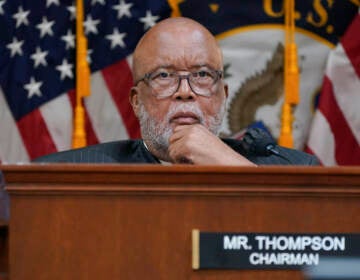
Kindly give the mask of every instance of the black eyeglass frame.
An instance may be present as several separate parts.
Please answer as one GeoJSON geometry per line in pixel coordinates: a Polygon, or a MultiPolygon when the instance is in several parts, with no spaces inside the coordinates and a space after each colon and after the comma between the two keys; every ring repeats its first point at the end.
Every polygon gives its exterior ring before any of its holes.
{"type": "MultiPolygon", "coordinates": [[[[191,83],[189,79],[196,71],[195,72],[191,72],[188,74],[184,74],[186,75],[175,73],[170,73],[179,79],[178,80],[178,84],[174,92],[168,95],[159,98],[164,98],[169,97],[175,94],[179,89],[182,80],[185,79],[187,80],[189,86],[194,93],[198,95],[205,96],[211,96],[211,94],[205,94],[196,92],[193,88],[191,83]]],[[[150,85],[150,81],[151,77],[156,71],[152,71],[154,72],[147,73],[140,79],[135,83],[135,87],[136,86],[141,82],[143,82],[147,85],[153,89],[154,88],[150,85]]],[[[214,80],[211,86],[215,85],[217,82],[223,78],[223,71],[221,70],[215,70],[211,69],[210,72],[217,74],[216,75],[214,80]]]]}

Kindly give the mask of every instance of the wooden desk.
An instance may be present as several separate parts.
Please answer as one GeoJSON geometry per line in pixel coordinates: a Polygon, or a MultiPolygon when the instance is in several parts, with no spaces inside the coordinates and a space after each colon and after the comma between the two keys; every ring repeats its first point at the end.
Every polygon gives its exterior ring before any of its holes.
{"type": "Polygon", "coordinates": [[[227,167],[170,166],[73,165],[33,165],[29,166],[3,166],[11,203],[10,240],[10,280],[41,279],[252,279],[304,279],[301,271],[251,271],[217,270],[195,271],[191,270],[191,230],[195,228],[206,231],[251,232],[282,232],[307,233],[312,232],[339,233],[352,233],[360,231],[360,168],[286,167],[269,167],[249,168],[227,167]]]}

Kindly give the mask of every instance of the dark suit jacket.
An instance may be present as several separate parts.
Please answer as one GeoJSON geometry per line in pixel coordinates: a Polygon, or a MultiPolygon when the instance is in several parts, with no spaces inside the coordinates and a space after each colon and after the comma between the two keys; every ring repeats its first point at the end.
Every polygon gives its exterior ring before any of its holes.
{"type": "Polygon", "coordinates": [[[8,194],[7,193],[5,190],[5,183],[3,175],[0,169],[0,219],[7,221],[9,220],[9,211],[10,207],[9,203],[10,203],[8,194]]]}
{"type": "MultiPolygon", "coordinates": [[[[35,162],[82,163],[160,163],[158,159],[151,154],[144,145],[142,140],[124,140],[89,146],[84,148],[66,151],[44,156],[36,159],[35,162]]],[[[254,163],[261,165],[317,165],[318,163],[315,157],[311,155],[295,150],[277,146],[278,155],[271,155],[261,156],[244,151],[240,141],[233,139],[222,139],[227,145],[240,154],[244,156],[254,163]]],[[[211,152],[211,148],[209,148],[209,153],[211,152]]]]}

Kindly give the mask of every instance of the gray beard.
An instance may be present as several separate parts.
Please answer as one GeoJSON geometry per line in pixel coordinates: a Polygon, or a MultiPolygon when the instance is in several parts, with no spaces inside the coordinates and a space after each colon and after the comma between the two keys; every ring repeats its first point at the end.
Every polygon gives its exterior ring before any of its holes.
{"type": "Polygon", "coordinates": [[[225,112],[226,105],[226,101],[224,101],[220,108],[218,113],[214,116],[207,117],[207,121],[202,111],[193,103],[181,103],[172,105],[167,113],[163,118],[161,122],[157,123],[147,112],[143,103],[139,103],[139,114],[138,116],[142,137],[150,151],[161,160],[172,162],[168,154],[169,140],[173,132],[170,123],[171,118],[176,114],[180,112],[192,112],[198,117],[199,123],[207,128],[211,132],[216,135],[218,135],[225,112]]]}

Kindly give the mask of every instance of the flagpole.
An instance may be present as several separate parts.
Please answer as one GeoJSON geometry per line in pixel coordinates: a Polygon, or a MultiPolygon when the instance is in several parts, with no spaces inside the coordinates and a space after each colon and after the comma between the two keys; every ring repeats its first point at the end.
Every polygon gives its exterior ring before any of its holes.
{"type": "Polygon", "coordinates": [[[87,40],[84,34],[83,25],[84,13],[83,0],[77,0],[76,3],[76,102],[74,114],[74,122],[72,144],[72,148],[78,148],[86,146],[85,116],[84,108],[82,102],[82,98],[90,95],[90,72],[87,60],[87,40]]]}
{"type": "Polygon", "coordinates": [[[281,119],[281,129],[279,139],[279,144],[286,147],[292,148],[293,146],[292,124],[294,119],[293,112],[293,107],[299,103],[299,71],[297,57],[297,48],[295,40],[295,0],[285,0],[285,41],[284,64],[284,100],[281,119]]]}
{"type": "Polygon", "coordinates": [[[168,0],[168,3],[171,8],[171,17],[179,17],[181,16],[181,12],[179,6],[180,3],[184,2],[184,0],[168,0]]]}

